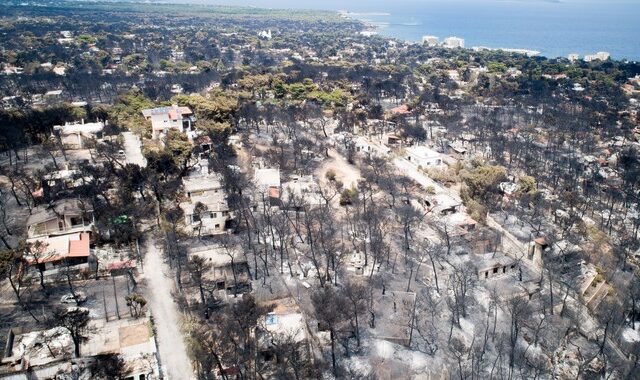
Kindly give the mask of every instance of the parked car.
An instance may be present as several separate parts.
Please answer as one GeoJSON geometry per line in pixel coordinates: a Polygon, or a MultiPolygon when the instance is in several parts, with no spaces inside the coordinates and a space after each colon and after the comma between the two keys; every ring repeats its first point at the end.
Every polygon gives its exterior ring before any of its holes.
{"type": "Polygon", "coordinates": [[[86,301],[87,299],[86,295],[82,292],[75,292],[75,298],[73,293],[68,293],[62,296],[60,302],[63,303],[82,303],[86,301]]]}

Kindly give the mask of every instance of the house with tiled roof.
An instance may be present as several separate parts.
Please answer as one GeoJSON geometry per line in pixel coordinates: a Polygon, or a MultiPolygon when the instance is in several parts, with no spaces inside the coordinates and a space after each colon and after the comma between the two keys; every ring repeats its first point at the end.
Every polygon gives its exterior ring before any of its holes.
{"type": "Polygon", "coordinates": [[[79,232],[70,234],[40,238],[36,240],[39,244],[34,245],[32,250],[24,257],[25,261],[30,265],[35,266],[39,266],[41,270],[46,270],[53,269],[62,265],[75,265],[87,263],[91,254],[90,243],[90,232],[79,232]]]}
{"type": "Polygon", "coordinates": [[[27,221],[27,243],[31,244],[31,249],[25,253],[24,259],[29,265],[38,266],[42,270],[49,270],[61,265],[74,265],[87,263],[91,253],[90,240],[94,222],[93,211],[91,205],[78,199],[63,199],[49,205],[36,207],[27,221]]]}
{"type": "Polygon", "coordinates": [[[145,119],[151,122],[152,128],[152,139],[159,139],[166,135],[170,129],[174,129],[185,133],[191,142],[197,135],[194,127],[195,117],[189,107],[182,107],[175,105],[148,109],[141,110],[145,119]]]}

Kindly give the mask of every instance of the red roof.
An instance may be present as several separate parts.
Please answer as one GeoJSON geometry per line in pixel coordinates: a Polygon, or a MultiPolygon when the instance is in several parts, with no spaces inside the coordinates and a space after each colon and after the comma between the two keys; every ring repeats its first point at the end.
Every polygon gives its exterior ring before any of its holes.
{"type": "Polygon", "coordinates": [[[268,190],[268,196],[272,198],[280,198],[280,189],[276,187],[270,187],[268,190]]]}
{"type": "Polygon", "coordinates": [[[204,144],[209,144],[212,142],[211,138],[207,135],[201,135],[203,136],[199,136],[196,138],[196,142],[201,145],[204,144]]]}
{"type": "Polygon", "coordinates": [[[80,240],[69,240],[69,248],[68,257],[88,257],[90,254],[90,234],[85,232],[80,234],[80,240]]]}
{"type": "Polygon", "coordinates": [[[404,104],[403,105],[396,107],[390,110],[391,113],[399,115],[409,114],[410,112],[408,105],[404,104]]]}
{"type": "Polygon", "coordinates": [[[25,259],[31,264],[38,263],[54,262],[62,260],[69,257],[73,258],[90,257],[90,232],[83,232],[78,234],[64,235],[41,240],[43,244],[39,253],[40,258],[29,258],[25,259]]]}

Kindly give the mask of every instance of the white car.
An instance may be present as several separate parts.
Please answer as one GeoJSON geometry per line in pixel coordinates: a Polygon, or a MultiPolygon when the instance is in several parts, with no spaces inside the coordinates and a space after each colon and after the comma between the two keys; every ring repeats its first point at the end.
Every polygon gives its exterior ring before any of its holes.
{"type": "Polygon", "coordinates": [[[81,303],[85,302],[87,298],[85,294],[82,292],[75,292],[75,298],[73,293],[68,293],[62,296],[60,302],[63,303],[81,303]]]}

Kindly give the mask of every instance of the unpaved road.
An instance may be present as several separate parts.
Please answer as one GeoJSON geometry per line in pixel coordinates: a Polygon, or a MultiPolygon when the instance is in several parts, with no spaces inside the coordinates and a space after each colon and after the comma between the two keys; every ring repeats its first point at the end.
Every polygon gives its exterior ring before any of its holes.
{"type": "Polygon", "coordinates": [[[144,276],[146,280],[145,294],[153,317],[156,329],[160,360],[165,380],[188,380],[195,379],[190,361],[186,353],[186,346],[180,330],[180,314],[174,301],[172,295],[174,281],[171,279],[169,267],[164,262],[161,251],[156,245],[156,241],[149,232],[147,242],[145,246],[144,276]]]}
{"type": "Polygon", "coordinates": [[[315,171],[316,179],[325,185],[327,181],[325,175],[328,170],[333,170],[336,174],[336,178],[342,182],[346,188],[357,187],[358,180],[361,180],[361,174],[359,168],[348,163],[346,159],[334,149],[329,149],[329,158],[324,160],[321,166],[315,171]]]}
{"type": "Polygon", "coordinates": [[[131,132],[124,132],[122,133],[124,140],[124,146],[126,162],[139,165],[141,167],[145,167],[147,163],[142,153],[141,148],[141,142],[139,137],[131,132]]]}

